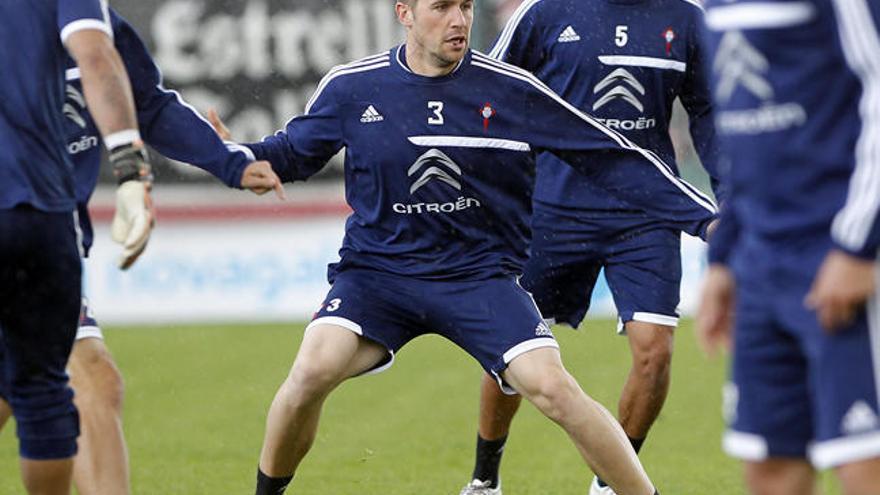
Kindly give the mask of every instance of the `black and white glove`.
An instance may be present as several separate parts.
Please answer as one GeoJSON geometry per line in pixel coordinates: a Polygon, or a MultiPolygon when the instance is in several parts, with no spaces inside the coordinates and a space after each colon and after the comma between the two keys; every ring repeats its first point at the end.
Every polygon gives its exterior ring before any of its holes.
{"type": "Polygon", "coordinates": [[[116,242],[122,244],[123,250],[118,263],[120,269],[127,270],[144,251],[155,223],[155,215],[150,194],[152,183],[151,169],[146,151],[142,145],[128,144],[113,149],[110,153],[110,162],[119,184],[116,193],[116,209],[111,228],[111,237],[116,242]]]}

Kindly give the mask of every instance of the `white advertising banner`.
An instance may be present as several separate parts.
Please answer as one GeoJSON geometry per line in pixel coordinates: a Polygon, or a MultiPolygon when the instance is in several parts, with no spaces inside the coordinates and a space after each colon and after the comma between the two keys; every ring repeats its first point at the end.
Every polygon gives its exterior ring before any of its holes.
{"type": "MultiPolygon", "coordinates": [[[[313,218],[301,218],[265,221],[207,222],[165,222],[156,230],[144,255],[129,271],[123,272],[114,266],[120,249],[109,241],[108,225],[98,224],[96,232],[96,244],[86,265],[85,289],[99,322],[114,324],[212,322],[249,322],[309,319],[321,302],[329,287],[326,281],[326,265],[337,260],[344,229],[344,216],[320,216],[313,218]]],[[[683,273],[681,315],[692,314],[697,302],[699,287],[705,265],[705,243],[695,238],[683,236],[683,273]]],[[[612,317],[617,315],[605,280],[601,278],[594,292],[590,317],[612,317]]]]}
{"type": "Polygon", "coordinates": [[[326,281],[326,265],[336,260],[344,229],[344,217],[323,217],[311,220],[221,223],[164,222],[157,228],[144,255],[130,270],[123,272],[115,268],[119,248],[111,242],[107,225],[99,225],[96,230],[96,244],[86,265],[85,292],[100,322],[115,324],[300,320],[307,319],[317,309],[329,287],[326,281]]]}

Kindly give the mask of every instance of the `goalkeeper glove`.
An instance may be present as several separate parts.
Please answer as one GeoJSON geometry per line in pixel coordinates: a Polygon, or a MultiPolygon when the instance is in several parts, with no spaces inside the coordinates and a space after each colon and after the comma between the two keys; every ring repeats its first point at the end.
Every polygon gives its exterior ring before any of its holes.
{"type": "Polygon", "coordinates": [[[110,162],[119,184],[116,194],[116,210],[111,226],[112,239],[123,246],[123,251],[118,262],[119,269],[126,270],[133,264],[145,249],[155,222],[155,217],[150,193],[152,182],[151,170],[146,151],[141,145],[127,144],[113,149],[110,153],[110,162]]]}

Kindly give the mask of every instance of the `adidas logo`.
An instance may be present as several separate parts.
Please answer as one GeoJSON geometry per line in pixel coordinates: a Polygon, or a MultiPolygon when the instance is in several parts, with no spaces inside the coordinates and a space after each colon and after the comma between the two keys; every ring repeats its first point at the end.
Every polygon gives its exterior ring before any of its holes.
{"type": "Polygon", "coordinates": [[[367,109],[363,113],[360,119],[361,123],[370,123],[383,121],[384,117],[375,109],[373,105],[369,105],[367,109]]]}
{"type": "Polygon", "coordinates": [[[553,337],[552,331],[546,322],[542,321],[535,327],[535,335],[540,336],[553,337]]]}
{"type": "Polygon", "coordinates": [[[568,25],[559,36],[557,40],[558,42],[562,43],[578,41],[581,39],[572,26],[568,25]]]}
{"type": "Polygon", "coordinates": [[[864,432],[876,429],[880,426],[880,422],[877,416],[869,405],[864,401],[860,400],[853,404],[843,418],[842,423],[842,431],[846,434],[850,435],[864,432]]]}

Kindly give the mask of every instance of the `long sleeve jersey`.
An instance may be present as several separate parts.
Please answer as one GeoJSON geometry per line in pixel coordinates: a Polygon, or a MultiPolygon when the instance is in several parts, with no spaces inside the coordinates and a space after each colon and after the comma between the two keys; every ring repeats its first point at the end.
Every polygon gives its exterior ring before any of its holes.
{"type": "Polygon", "coordinates": [[[880,207],[880,97],[880,35],[878,31],[880,5],[865,0],[713,1],[707,2],[707,36],[714,55],[712,70],[714,96],[718,106],[718,131],[730,163],[730,205],[721,216],[718,240],[710,243],[710,259],[725,263],[733,243],[754,240],[798,259],[808,246],[819,249],[801,266],[810,273],[815,271],[824,251],[833,246],[862,257],[875,259],[880,242],[878,214],[880,207]]]}
{"type": "MultiPolygon", "coordinates": [[[[710,91],[703,65],[705,56],[700,35],[703,13],[698,4],[689,0],[526,0],[510,18],[489,55],[532,72],[567,101],[642,147],[653,151],[678,174],[669,128],[674,100],[679,97],[690,118],[690,131],[697,151],[712,180],[716,195],[720,198],[717,164],[718,151],[715,139],[710,91]]],[[[598,223],[613,231],[635,229],[646,221],[645,211],[600,187],[593,181],[569,167],[553,154],[540,155],[535,196],[536,207],[548,208],[560,214],[598,223]]]]}
{"type": "Polygon", "coordinates": [[[330,280],[341,270],[356,267],[427,279],[473,279],[521,273],[530,238],[529,226],[536,154],[545,150],[558,155],[610,191],[693,234],[701,234],[715,214],[714,203],[678,177],[658,156],[642,149],[566,103],[530,73],[470,50],[452,72],[442,77],[425,77],[412,72],[405,63],[405,46],[332,70],[321,82],[304,115],[292,119],[283,130],[261,142],[248,145],[256,158],[269,160],[284,180],[303,180],[316,172],[344,146],[346,198],[354,213],[348,218],[340,262],[330,266],[330,280]],[[663,182],[663,187],[645,188],[645,184],[663,182]]]}
{"type": "MultiPolygon", "coordinates": [[[[135,30],[111,8],[109,12],[115,45],[126,67],[132,87],[138,123],[143,140],[160,153],[172,159],[191,164],[209,172],[229,187],[239,187],[242,173],[249,161],[245,152],[230,150],[217,135],[210,124],[193,108],[181,99],[180,95],[163,87],[161,73],[135,30]]],[[[74,162],[76,198],[83,235],[83,246],[87,254],[93,240],[93,232],[87,208],[88,202],[96,186],[101,162],[100,134],[85,104],[78,70],[73,60],[69,58],[66,72],[67,94],[64,111],[68,118],[66,124],[68,151],[74,162]]]]}
{"type": "Polygon", "coordinates": [[[67,56],[63,43],[75,32],[92,28],[111,34],[106,3],[98,0],[3,0],[0,4],[0,59],[3,63],[3,74],[0,78],[0,156],[0,208],[6,209],[25,204],[44,211],[55,212],[73,211],[75,206],[74,182],[71,162],[65,150],[65,136],[62,109],[64,98],[64,67],[67,56]]]}

